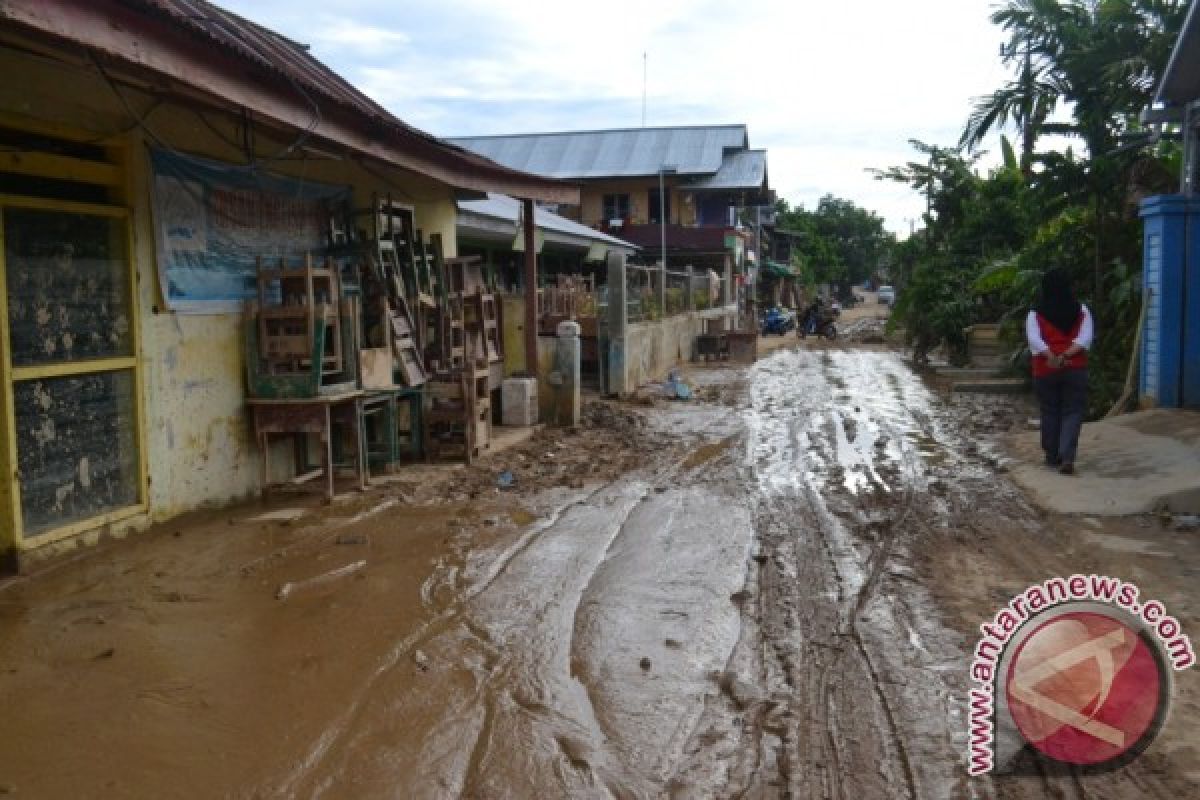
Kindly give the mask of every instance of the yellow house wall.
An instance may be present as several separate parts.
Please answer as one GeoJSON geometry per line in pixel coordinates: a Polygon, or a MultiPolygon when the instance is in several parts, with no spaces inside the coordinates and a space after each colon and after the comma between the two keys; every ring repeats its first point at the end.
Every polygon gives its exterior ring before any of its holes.
{"type": "MultiPolygon", "coordinates": [[[[581,204],[582,223],[591,227],[608,221],[603,218],[603,198],[605,194],[630,194],[630,215],[633,224],[649,224],[649,192],[658,188],[658,180],[655,176],[650,178],[626,179],[590,182],[582,185],[581,204]]],[[[695,203],[690,202],[691,192],[681,191],[675,184],[676,178],[664,177],[664,184],[670,199],[670,223],[694,226],[696,219],[695,203]]]]}
{"type": "MultiPolygon", "coordinates": [[[[197,508],[222,504],[248,495],[260,488],[259,453],[251,434],[244,399],[244,372],[240,313],[180,314],[164,310],[158,277],[151,206],[149,167],[145,133],[137,129],[122,136],[129,162],[128,191],[134,241],[133,264],[137,274],[144,390],[145,444],[149,475],[148,512],[106,532],[115,533],[197,508]]],[[[101,135],[130,129],[132,122],[109,88],[94,72],[0,49],[0,73],[21,78],[0,83],[0,118],[7,124],[56,125],[101,135]]],[[[376,166],[370,173],[352,160],[310,160],[273,163],[271,169],[313,180],[352,186],[356,208],[369,205],[372,193],[391,194],[394,201],[413,205],[416,225],[427,236],[440,232],[446,256],[456,256],[456,208],[451,188],[420,176],[376,166]]],[[[181,151],[228,161],[240,161],[238,152],[205,127],[193,113],[176,105],[163,104],[148,115],[147,124],[154,137],[181,151]]],[[[205,116],[231,140],[237,140],[231,118],[210,111],[205,116]]],[[[122,94],[138,109],[150,108],[150,100],[129,89],[122,94]]],[[[281,144],[259,133],[259,152],[277,152],[281,144]]]]}

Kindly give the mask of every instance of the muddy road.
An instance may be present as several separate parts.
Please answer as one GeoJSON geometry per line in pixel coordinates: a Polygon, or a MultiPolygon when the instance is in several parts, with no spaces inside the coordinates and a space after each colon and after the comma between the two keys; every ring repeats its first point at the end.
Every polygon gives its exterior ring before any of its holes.
{"type": "Polygon", "coordinates": [[[382,494],[295,531],[268,527],[188,560],[198,534],[136,543],[104,564],[73,566],[0,592],[0,656],[13,665],[0,679],[5,722],[0,738],[0,787],[22,796],[430,798],[635,797],[849,798],[1190,797],[1196,741],[1178,725],[1163,732],[1175,760],[1149,757],[1102,781],[1040,769],[1032,779],[966,780],[964,700],[972,629],[1003,600],[1006,582],[1039,581],[1069,547],[1001,476],[1004,458],[982,435],[1023,420],[1018,412],[943,403],[893,352],[819,347],[779,350],[750,369],[694,370],[700,403],[641,408],[638,419],[546,451],[533,447],[446,483],[442,498],[413,510],[382,494]],[[369,566],[359,575],[280,601],[267,592],[281,581],[348,563],[362,551],[369,566]],[[640,453],[596,480],[578,448],[596,448],[607,435],[640,453]],[[487,488],[497,466],[520,462],[528,489],[519,502],[487,488]],[[134,587],[112,596],[102,587],[119,580],[134,587]]]}

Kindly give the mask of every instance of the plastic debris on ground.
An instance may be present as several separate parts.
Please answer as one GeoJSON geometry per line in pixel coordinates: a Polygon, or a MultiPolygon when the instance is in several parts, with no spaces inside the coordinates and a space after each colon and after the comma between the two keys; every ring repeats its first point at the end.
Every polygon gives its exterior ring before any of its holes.
{"type": "Polygon", "coordinates": [[[683,381],[678,370],[672,370],[669,374],[666,382],[664,385],[664,394],[670,399],[688,400],[692,399],[693,393],[690,386],[683,381]]]}

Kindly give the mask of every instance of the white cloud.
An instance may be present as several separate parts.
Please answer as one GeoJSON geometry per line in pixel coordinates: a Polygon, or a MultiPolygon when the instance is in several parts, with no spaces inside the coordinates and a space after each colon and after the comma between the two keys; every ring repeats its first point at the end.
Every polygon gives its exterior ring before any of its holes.
{"type": "Polygon", "coordinates": [[[228,5],[294,38],[313,43],[314,53],[404,120],[440,136],[640,125],[645,52],[647,125],[746,122],[753,146],[768,148],[771,184],[786,200],[811,206],[826,192],[846,197],[885,216],[891,229],[905,232],[924,207],[924,199],[898,185],[877,182],[863,170],[903,163],[915,155],[906,142],[910,137],[947,145],[956,141],[974,96],[990,91],[1005,79],[996,51],[1003,34],[987,19],[995,0],[930,0],[847,2],[744,0],[736,5],[708,0],[667,0],[655,3],[613,0],[598,5],[535,0],[507,4],[493,0],[343,0],[336,20],[324,12],[324,5],[296,0],[236,0],[228,5]]]}
{"type": "Polygon", "coordinates": [[[320,48],[327,47],[333,50],[341,48],[352,49],[361,54],[386,54],[395,48],[404,47],[410,43],[410,37],[402,31],[391,30],[346,19],[333,19],[312,31],[310,35],[314,43],[320,48]]]}

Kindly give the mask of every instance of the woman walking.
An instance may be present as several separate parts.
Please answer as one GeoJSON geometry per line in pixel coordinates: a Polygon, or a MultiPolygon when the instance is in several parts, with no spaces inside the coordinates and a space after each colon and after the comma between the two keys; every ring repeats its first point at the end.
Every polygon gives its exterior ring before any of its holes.
{"type": "Polygon", "coordinates": [[[1088,308],[1076,300],[1072,292],[1068,275],[1062,269],[1051,269],[1043,275],[1040,301],[1027,315],[1026,332],[1032,360],[1034,386],[1041,413],[1041,442],[1047,464],[1068,475],[1074,474],[1077,446],[1086,406],[1087,380],[1087,354],[1094,337],[1093,321],[1088,308]]]}

